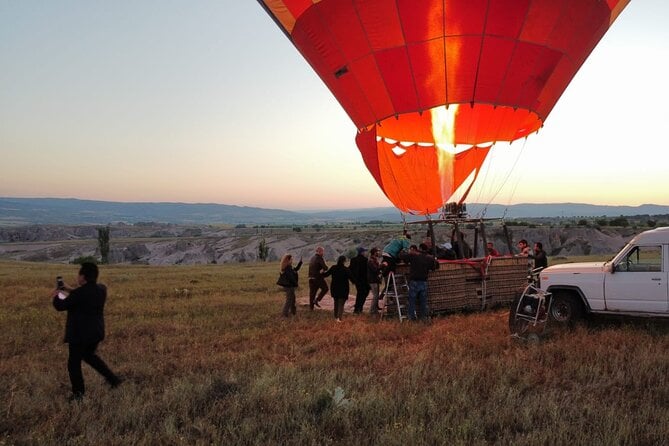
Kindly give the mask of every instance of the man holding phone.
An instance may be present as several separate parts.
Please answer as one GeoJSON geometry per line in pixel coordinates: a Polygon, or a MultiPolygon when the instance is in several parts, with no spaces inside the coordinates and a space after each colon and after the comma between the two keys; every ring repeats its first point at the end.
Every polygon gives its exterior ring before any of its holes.
{"type": "Polygon", "coordinates": [[[69,344],[68,370],[72,388],[71,400],[81,400],[85,392],[84,380],[81,368],[81,360],[85,361],[106,379],[113,389],[121,383],[121,379],[111,371],[102,359],[95,352],[99,343],[104,339],[105,332],[103,311],[107,293],[106,285],[96,283],[99,272],[96,263],[85,262],[81,264],[78,276],[78,288],[71,288],[58,281],[57,287],[52,293],[53,305],[57,311],[67,311],[67,315],[64,342],[69,344]]]}

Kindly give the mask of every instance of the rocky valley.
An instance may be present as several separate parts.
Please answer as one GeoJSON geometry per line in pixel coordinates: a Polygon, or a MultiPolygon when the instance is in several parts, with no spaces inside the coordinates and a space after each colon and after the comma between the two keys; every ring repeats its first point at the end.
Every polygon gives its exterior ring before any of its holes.
{"type": "MultiPolygon", "coordinates": [[[[302,256],[306,260],[318,245],[325,247],[325,258],[332,261],[340,254],[351,255],[357,246],[382,247],[392,238],[401,233],[401,225],[374,226],[350,225],[282,228],[268,227],[233,227],[142,223],[110,225],[110,238],[109,263],[163,265],[253,262],[260,260],[262,250],[266,261],[277,261],[283,253],[290,252],[298,258],[302,256]]],[[[87,256],[100,257],[97,226],[87,225],[68,226],[60,225],[34,225],[20,227],[0,228],[0,259],[8,260],[65,263],[87,256]]],[[[646,228],[614,228],[539,226],[508,226],[513,249],[522,237],[531,243],[541,241],[549,256],[612,255],[634,235],[646,228]]],[[[510,252],[501,226],[492,226],[486,229],[487,239],[493,241],[503,255],[510,252]]],[[[413,240],[419,244],[426,232],[426,225],[408,225],[413,240]]],[[[437,243],[448,241],[451,230],[445,226],[435,225],[437,243]]],[[[473,245],[474,233],[473,226],[464,230],[467,239],[473,245]]]]}

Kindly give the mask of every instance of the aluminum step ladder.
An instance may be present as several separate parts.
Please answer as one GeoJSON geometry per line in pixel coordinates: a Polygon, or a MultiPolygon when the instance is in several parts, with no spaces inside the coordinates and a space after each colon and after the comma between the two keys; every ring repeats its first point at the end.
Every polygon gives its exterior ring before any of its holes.
{"type": "Polygon", "coordinates": [[[387,283],[384,296],[384,307],[381,313],[381,318],[388,314],[389,309],[393,306],[395,307],[400,322],[401,322],[408,317],[405,311],[407,307],[406,303],[408,298],[409,293],[408,282],[404,274],[396,274],[391,271],[386,278],[387,283]]]}

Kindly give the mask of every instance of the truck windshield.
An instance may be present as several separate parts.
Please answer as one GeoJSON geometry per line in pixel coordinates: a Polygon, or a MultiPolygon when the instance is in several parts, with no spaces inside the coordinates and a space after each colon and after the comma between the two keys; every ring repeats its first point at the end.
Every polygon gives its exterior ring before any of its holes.
{"type": "Polygon", "coordinates": [[[662,269],[662,246],[636,246],[629,251],[616,265],[616,271],[635,272],[660,272],[662,269]]]}

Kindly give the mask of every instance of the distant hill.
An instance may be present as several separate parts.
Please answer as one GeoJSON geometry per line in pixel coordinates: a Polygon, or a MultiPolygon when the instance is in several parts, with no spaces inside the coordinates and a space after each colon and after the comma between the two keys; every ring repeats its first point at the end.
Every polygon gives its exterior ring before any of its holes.
{"type": "Polygon", "coordinates": [[[0,198],[0,224],[7,225],[32,224],[104,224],[118,222],[132,223],[143,222],[154,222],[184,224],[204,224],[225,223],[229,224],[250,223],[262,224],[269,223],[291,223],[305,219],[301,214],[290,211],[219,204],[153,203],[134,203],[52,198],[0,198]]]}
{"type": "MultiPolygon", "coordinates": [[[[158,202],[154,203],[134,203],[55,198],[0,198],[0,225],[11,226],[38,224],[93,224],[153,222],[181,224],[310,224],[336,222],[365,222],[377,220],[387,222],[401,222],[401,215],[397,209],[389,207],[324,211],[292,211],[211,203],[197,204],[158,202]]],[[[555,203],[551,204],[482,205],[467,204],[469,216],[504,217],[510,219],[541,218],[608,217],[669,214],[669,206],[646,204],[639,206],[608,206],[573,203],[555,203]]]]}

